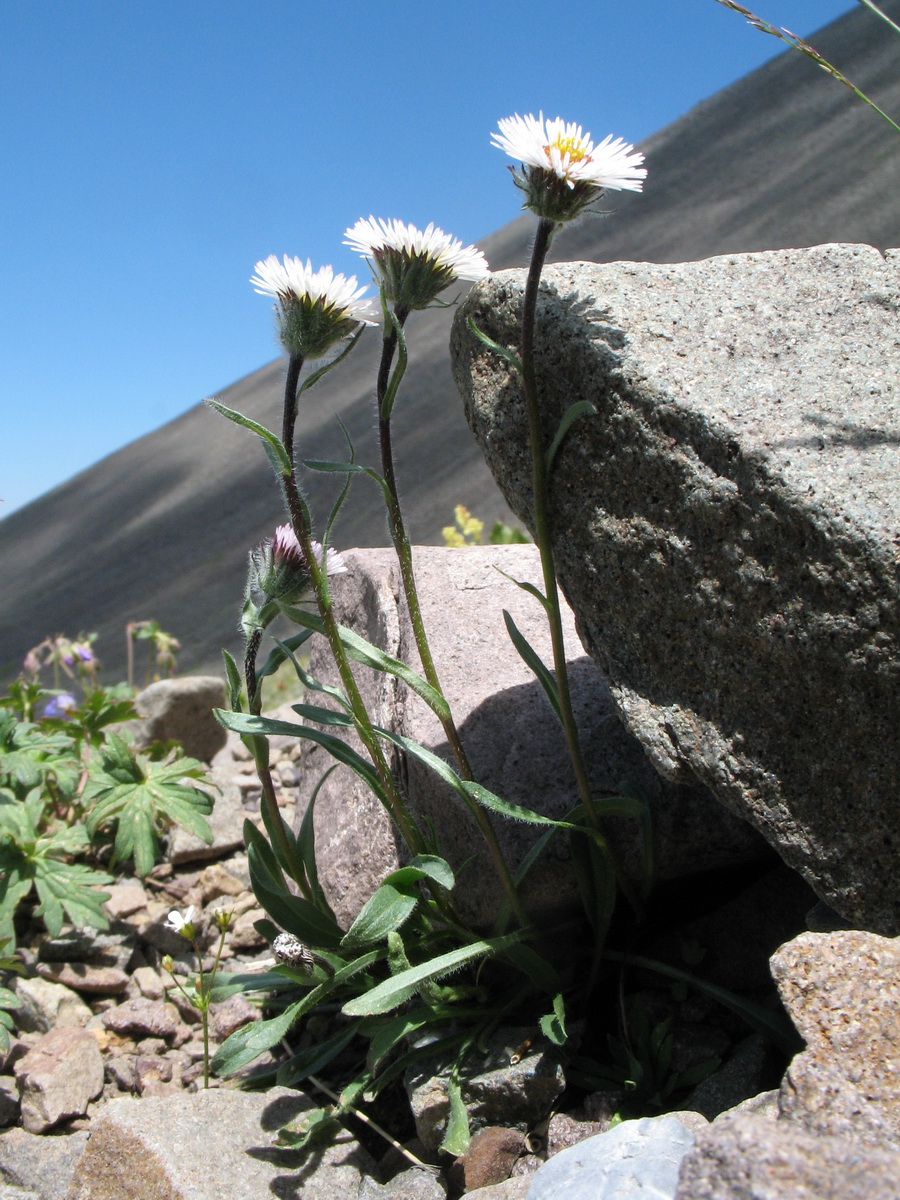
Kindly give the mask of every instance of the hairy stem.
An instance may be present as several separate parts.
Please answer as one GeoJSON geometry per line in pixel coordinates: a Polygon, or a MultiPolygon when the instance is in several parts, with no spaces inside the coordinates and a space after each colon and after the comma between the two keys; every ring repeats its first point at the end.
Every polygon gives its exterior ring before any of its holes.
{"type": "Polygon", "coordinates": [[[285,391],[283,433],[282,439],[290,464],[290,470],[281,477],[293,530],[304,555],[327,638],[353,715],[358,733],[374,764],[386,796],[391,814],[409,848],[415,853],[423,853],[427,847],[396,784],[370,720],[342,645],[329,591],[325,564],[320,565],[313,550],[309,513],[298,487],[294,462],[294,429],[297,411],[297,391],[303,360],[300,355],[291,355],[285,391]]]}
{"type": "Polygon", "coordinates": [[[632,890],[619,869],[602,829],[602,824],[594,803],[571,701],[560,605],[550,530],[546,453],[537,392],[534,349],[537,299],[542,272],[555,225],[543,217],[539,222],[525,288],[521,340],[521,356],[523,387],[527,413],[532,464],[535,539],[539,548],[547,607],[555,674],[560,704],[562,724],[579,796],[585,815],[612,870],[616,871],[619,886],[635,905],[632,890]]]}
{"type": "MultiPolygon", "coordinates": [[[[391,368],[399,336],[392,322],[390,329],[385,329],[381,360],[377,380],[377,409],[382,471],[388,493],[386,498],[391,536],[398,557],[403,587],[415,641],[427,682],[446,699],[429,645],[415,579],[411,544],[407,533],[400,503],[393,458],[390,415],[385,416],[382,407],[391,376],[391,368]]],[[[489,816],[474,800],[468,806],[483,838],[498,876],[519,922],[524,928],[528,920],[489,816]]],[[[452,715],[439,718],[463,780],[474,781],[474,775],[452,715]]],[[[398,305],[394,311],[397,324],[402,329],[410,311],[398,305]]]]}

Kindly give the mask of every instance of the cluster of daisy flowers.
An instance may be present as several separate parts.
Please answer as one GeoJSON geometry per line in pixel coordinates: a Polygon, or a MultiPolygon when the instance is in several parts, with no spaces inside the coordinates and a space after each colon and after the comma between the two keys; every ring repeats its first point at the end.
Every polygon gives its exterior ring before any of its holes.
{"type": "MultiPolygon", "coordinates": [[[[555,224],[574,219],[606,190],[641,191],[645,177],[644,156],[622,139],[608,136],[596,145],[579,124],[545,118],[542,114],[503,118],[491,143],[523,165],[521,171],[511,168],[516,185],[526,193],[525,207],[555,224]]],[[[490,274],[485,257],[475,246],[467,246],[431,223],[423,230],[397,220],[385,220],[373,217],[362,218],[345,231],[344,242],[367,260],[380,282],[385,300],[394,303],[398,315],[429,306],[455,280],[475,282],[490,274]]],[[[314,271],[309,260],[271,255],[257,263],[251,281],[257,292],[276,298],[280,340],[289,354],[308,359],[322,357],[336,342],[356,332],[363,325],[373,325],[373,300],[364,297],[367,287],[358,285],[357,277],[334,273],[330,265],[314,271]]]]}

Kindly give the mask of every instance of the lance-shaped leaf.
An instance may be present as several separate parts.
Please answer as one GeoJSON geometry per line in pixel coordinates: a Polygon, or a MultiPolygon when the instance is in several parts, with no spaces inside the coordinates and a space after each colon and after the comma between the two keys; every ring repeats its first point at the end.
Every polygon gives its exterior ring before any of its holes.
{"type": "MultiPolygon", "coordinates": [[[[447,719],[450,713],[449,706],[442,694],[403,662],[389,655],[346,626],[339,625],[338,630],[341,642],[350,657],[362,664],[399,678],[424,701],[441,720],[447,719]]],[[[297,609],[286,610],[291,618],[311,629],[324,635],[324,625],[319,614],[297,609]]]]}
{"type": "Polygon", "coordinates": [[[419,899],[414,886],[423,879],[429,878],[451,888],[454,882],[452,870],[445,861],[437,857],[423,855],[416,858],[412,863],[389,874],[359,913],[341,941],[342,948],[355,948],[376,943],[402,927],[415,910],[419,899]]]}
{"type": "Polygon", "coordinates": [[[291,463],[284,445],[278,437],[265,427],[240,413],[225,406],[211,398],[206,398],[204,403],[234,423],[247,428],[261,438],[271,462],[277,473],[288,475],[291,471],[291,463]]]}
{"type": "Polygon", "coordinates": [[[342,1010],[347,1016],[370,1016],[389,1012],[410,998],[424,982],[438,979],[474,961],[499,952],[518,941],[522,935],[518,933],[499,938],[483,939],[441,955],[393,976],[364,994],[354,998],[345,1004],[342,1010]]]}
{"type": "Polygon", "coordinates": [[[558,449],[574,421],[581,415],[589,414],[596,414],[597,410],[590,401],[583,400],[575,403],[569,407],[562,419],[552,442],[546,453],[546,469],[549,474],[558,449]]]}
{"type": "Polygon", "coordinates": [[[558,719],[562,722],[562,712],[557,681],[516,625],[514,619],[506,609],[502,611],[507,630],[512,641],[521,658],[532,671],[541,685],[558,719]]]}
{"type": "Polygon", "coordinates": [[[322,746],[339,762],[351,768],[382,802],[386,802],[383,787],[376,771],[357,751],[335,736],[308,726],[247,714],[232,713],[224,710],[214,710],[215,717],[227,728],[239,733],[269,735],[282,734],[313,741],[322,746]]]}

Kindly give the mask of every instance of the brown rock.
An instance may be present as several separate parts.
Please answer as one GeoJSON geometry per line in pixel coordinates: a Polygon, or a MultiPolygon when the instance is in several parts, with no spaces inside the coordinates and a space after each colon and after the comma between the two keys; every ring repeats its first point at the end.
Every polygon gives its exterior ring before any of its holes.
{"type": "Polygon", "coordinates": [[[101,906],[111,919],[119,919],[131,916],[145,907],[147,903],[147,895],[143,887],[137,883],[109,885],[106,889],[109,894],[109,899],[101,906]]]}
{"type": "Polygon", "coordinates": [[[900,941],[860,931],[803,934],[784,946],[770,960],[781,997],[808,1048],[794,1058],[782,1083],[779,1099],[780,1113],[807,1132],[848,1138],[881,1149],[900,1149],[900,941]]]}
{"type": "Polygon", "coordinates": [[[678,1187],[674,1200],[896,1200],[900,1165],[900,1152],[865,1148],[845,1138],[809,1136],[791,1123],[782,1121],[772,1122],[761,1116],[741,1116],[698,1132],[694,1146],[682,1161],[678,1187]]]}
{"type": "Polygon", "coordinates": [[[136,732],[135,743],[140,749],[155,741],[177,740],[182,744],[186,755],[209,762],[226,741],[226,733],[213,716],[212,709],[225,707],[225,685],[220,678],[209,676],[187,676],[179,678],[157,681],[139,693],[135,699],[135,706],[143,719],[136,732]]]}
{"type": "Polygon", "coordinates": [[[37,970],[41,977],[52,982],[60,983],[78,992],[87,994],[110,995],[120,994],[126,990],[129,982],[128,973],[114,966],[95,966],[85,963],[41,963],[37,964],[37,970]]]}
{"type": "Polygon", "coordinates": [[[247,889],[242,881],[233,875],[220,863],[213,863],[203,869],[200,875],[199,882],[201,890],[202,902],[204,906],[223,896],[234,897],[242,895],[247,889]]]}
{"type": "Polygon", "coordinates": [[[520,1130],[497,1126],[490,1126],[477,1131],[473,1136],[468,1149],[462,1158],[457,1160],[465,1192],[499,1183],[509,1178],[515,1162],[525,1149],[525,1135],[520,1130]]]}
{"type": "Polygon", "coordinates": [[[102,1017],[103,1024],[107,1029],[116,1033],[129,1035],[139,1039],[145,1037],[157,1037],[176,1042],[182,1029],[177,1010],[172,1003],[145,999],[141,998],[127,1001],[105,1012],[102,1017]]]}
{"type": "Polygon", "coordinates": [[[256,1006],[243,994],[235,994],[223,1001],[211,1006],[211,1031],[216,1041],[221,1042],[237,1029],[261,1018],[260,1009],[256,1006]]]}
{"type": "Polygon", "coordinates": [[[32,1133],[43,1133],[63,1120],[85,1115],[89,1101],[99,1096],[103,1089],[104,1075],[102,1059],[97,1041],[89,1031],[64,1028],[49,1033],[40,1038],[26,1055],[14,1064],[14,1071],[18,1084],[24,1129],[32,1133]]]}

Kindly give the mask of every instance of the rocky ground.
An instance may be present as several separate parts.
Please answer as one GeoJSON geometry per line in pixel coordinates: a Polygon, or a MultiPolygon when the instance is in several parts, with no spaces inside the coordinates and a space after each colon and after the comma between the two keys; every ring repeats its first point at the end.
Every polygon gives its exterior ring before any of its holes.
{"type": "MultiPolygon", "coordinates": [[[[175,831],[164,861],[145,879],[121,878],[110,889],[108,931],[66,930],[56,939],[36,933],[20,950],[28,975],[12,983],[21,1001],[15,1038],[0,1067],[0,1200],[143,1200],[271,1197],[432,1200],[463,1195],[489,1200],[566,1196],[611,1197],[617,1162],[641,1156],[641,1178],[656,1196],[675,1196],[679,1163],[689,1154],[698,1180],[727,1140],[733,1157],[749,1136],[771,1138],[775,1158],[784,1151],[775,1090],[784,1064],[773,1062],[770,1048],[733,1018],[716,1017],[713,1003],[687,996],[675,1006],[675,1054],[683,1068],[716,1054],[724,1064],[685,1098],[678,1116],[625,1122],[626,1133],[607,1132],[622,1094],[565,1092],[561,1070],[537,1038],[519,1063],[510,1063],[524,1031],[501,1029],[468,1096],[476,1132],[465,1158],[436,1167],[441,1083],[423,1074],[394,1099],[394,1109],[374,1114],[405,1144],[405,1152],[359,1121],[348,1120],[346,1135],[306,1161],[277,1144],[277,1128],[324,1101],[322,1095],[276,1088],[261,1092],[238,1090],[240,1079],[203,1081],[203,1042],[198,1014],[173,985],[161,961],[170,954],[180,979],[195,968],[191,946],[166,924],[169,912],[194,907],[208,969],[218,934],[211,913],[225,905],[235,913],[222,956],[222,970],[244,972],[272,962],[270,948],[253,926],[264,915],[251,893],[241,830],[246,817],[259,823],[259,788],[248,752],[232,737],[211,763],[220,794],[213,814],[214,840],[210,847],[175,831]],[[572,1170],[595,1189],[576,1193],[572,1180],[547,1174],[552,1164],[556,1173],[572,1170]],[[690,1151],[695,1139],[714,1135],[711,1151],[690,1151]],[[750,1134],[736,1119],[757,1121],[750,1134]]],[[[705,966],[727,985],[755,990],[772,947],[801,928],[810,893],[785,868],[776,868],[740,891],[713,914],[685,926],[686,935],[713,948],[705,966]],[[767,927],[770,947],[749,948],[767,927]]],[[[798,1067],[781,1109],[815,1110],[820,1080],[834,1066],[827,1045],[804,1073],[798,1067]]],[[[289,739],[271,739],[279,803],[287,820],[292,820],[299,746],[289,739]]],[[[238,1027],[260,1018],[259,1007],[242,994],[211,1006],[212,1049],[238,1027]]],[[[774,962],[798,1025],[817,985],[815,972],[798,988],[784,952],[774,962]]],[[[872,1169],[887,1172],[895,1163],[876,1136],[883,1108],[868,1113],[872,1169]]],[[[873,963],[889,942],[866,934],[832,935],[869,940],[852,948],[852,961],[873,963]]],[[[833,977],[840,955],[828,953],[822,969],[833,977]]],[[[272,1066],[268,1054],[242,1074],[272,1066]]],[[[883,990],[881,964],[869,986],[883,990]]],[[[651,1007],[661,995],[645,989],[651,1007]]],[[[850,993],[846,1011],[861,1002],[850,993]]]]}

